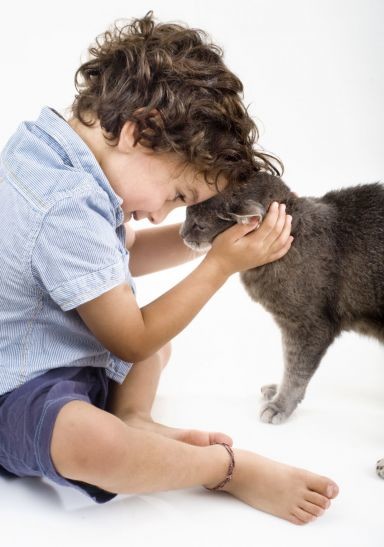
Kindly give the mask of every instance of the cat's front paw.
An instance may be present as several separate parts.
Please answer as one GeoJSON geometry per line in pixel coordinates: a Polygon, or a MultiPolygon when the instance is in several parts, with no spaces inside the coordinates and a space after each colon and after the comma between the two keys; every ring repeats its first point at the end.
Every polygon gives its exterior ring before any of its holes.
{"type": "Polygon", "coordinates": [[[376,469],[378,476],[384,479],[384,458],[377,462],[376,469]]]}
{"type": "Polygon", "coordinates": [[[269,402],[262,407],[260,415],[261,421],[265,423],[278,424],[282,423],[288,418],[289,414],[286,413],[284,409],[279,406],[278,403],[273,402],[269,402]]]}
{"type": "Polygon", "coordinates": [[[278,389],[278,385],[276,384],[269,384],[261,387],[261,391],[263,398],[269,401],[270,400],[276,395],[278,389]]]}

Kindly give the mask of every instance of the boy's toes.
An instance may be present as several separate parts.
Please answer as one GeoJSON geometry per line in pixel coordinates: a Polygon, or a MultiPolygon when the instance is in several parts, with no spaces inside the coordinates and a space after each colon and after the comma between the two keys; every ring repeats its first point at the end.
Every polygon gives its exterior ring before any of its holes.
{"type": "Polygon", "coordinates": [[[338,495],[339,491],[339,490],[338,486],[334,483],[330,482],[327,488],[327,494],[326,494],[329,499],[333,499],[334,498],[338,495]]]}
{"type": "Polygon", "coordinates": [[[306,523],[302,521],[297,517],[295,515],[291,514],[288,518],[287,520],[292,523],[296,525],[302,525],[306,524],[306,523]]]}
{"type": "Polygon", "coordinates": [[[232,438],[225,434],[220,432],[208,432],[197,430],[183,430],[181,435],[179,436],[179,440],[191,444],[199,446],[206,446],[221,443],[225,443],[232,447],[233,443],[232,438]]]}
{"type": "Polygon", "coordinates": [[[320,494],[311,491],[306,494],[305,499],[306,501],[318,506],[319,507],[325,510],[329,508],[331,503],[329,498],[320,494]]]}
{"type": "Polygon", "coordinates": [[[339,491],[338,486],[334,482],[327,478],[319,476],[310,481],[308,484],[309,489],[326,497],[330,499],[334,498],[338,495],[339,491]]]}
{"type": "Polygon", "coordinates": [[[293,516],[299,521],[294,523],[298,524],[305,524],[310,522],[318,518],[314,515],[298,507],[293,511],[293,516]]]}
{"type": "Polygon", "coordinates": [[[224,443],[230,445],[228,446],[233,446],[233,442],[232,438],[225,434],[220,432],[212,432],[210,433],[209,434],[210,444],[224,443]]]}
{"type": "Polygon", "coordinates": [[[318,517],[324,514],[325,510],[317,505],[309,502],[303,501],[301,504],[301,509],[310,514],[316,517],[318,517]]]}

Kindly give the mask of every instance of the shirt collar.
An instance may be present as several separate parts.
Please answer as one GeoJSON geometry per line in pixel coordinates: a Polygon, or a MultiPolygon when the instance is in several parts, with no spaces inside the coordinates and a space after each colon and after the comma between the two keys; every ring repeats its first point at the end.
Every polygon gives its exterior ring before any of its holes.
{"type": "Polygon", "coordinates": [[[124,215],[121,206],[123,199],[115,193],[108,180],[101,168],[92,152],[86,144],[61,115],[52,109],[46,106],[42,110],[35,124],[51,136],[61,146],[73,165],[74,167],[82,169],[91,174],[99,185],[108,195],[113,206],[116,211],[117,226],[123,223],[124,215]]]}

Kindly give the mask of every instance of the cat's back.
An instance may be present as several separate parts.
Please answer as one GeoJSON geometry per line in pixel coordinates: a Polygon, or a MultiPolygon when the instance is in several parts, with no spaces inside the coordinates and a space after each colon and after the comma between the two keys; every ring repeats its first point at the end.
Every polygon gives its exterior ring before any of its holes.
{"type": "Polygon", "coordinates": [[[344,271],[351,267],[355,276],[358,275],[358,270],[368,272],[373,269],[379,271],[384,270],[383,262],[384,248],[384,185],[380,183],[372,183],[342,189],[325,194],[320,201],[332,207],[334,218],[332,225],[333,238],[338,258],[344,271]]]}
{"type": "Polygon", "coordinates": [[[331,205],[336,213],[338,230],[351,234],[351,230],[362,236],[370,234],[374,235],[379,228],[379,233],[384,234],[383,225],[384,199],[384,184],[378,182],[376,183],[359,185],[329,192],[323,196],[320,201],[325,204],[331,205]]]}
{"type": "Polygon", "coordinates": [[[250,295],[265,306],[273,313],[279,313],[281,305],[304,309],[316,306],[325,306],[324,302],[333,302],[341,312],[357,308],[371,309],[372,303],[376,301],[380,306],[384,305],[384,185],[377,183],[350,187],[330,192],[319,198],[300,198],[295,201],[292,213],[294,219],[293,228],[294,242],[290,251],[280,260],[242,274],[243,281],[250,295]]]}
{"type": "Polygon", "coordinates": [[[325,203],[331,204],[335,212],[335,221],[333,227],[333,232],[339,272],[338,285],[339,289],[339,309],[343,314],[352,317],[364,316],[381,317],[384,304],[384,185],[379,183],[361,185],[327,193],[321,200],[325,203]]]}

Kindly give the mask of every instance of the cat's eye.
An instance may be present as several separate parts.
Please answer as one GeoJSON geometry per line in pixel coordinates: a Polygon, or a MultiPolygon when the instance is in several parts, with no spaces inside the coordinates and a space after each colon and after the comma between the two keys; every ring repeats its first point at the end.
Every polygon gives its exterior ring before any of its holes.
{"type": "Polygon", "coordinates": [[[205,227],[199,224],[195,223],[194,225],[194,229],[196,229],[198,231],[204,231],[205,227]]]}

